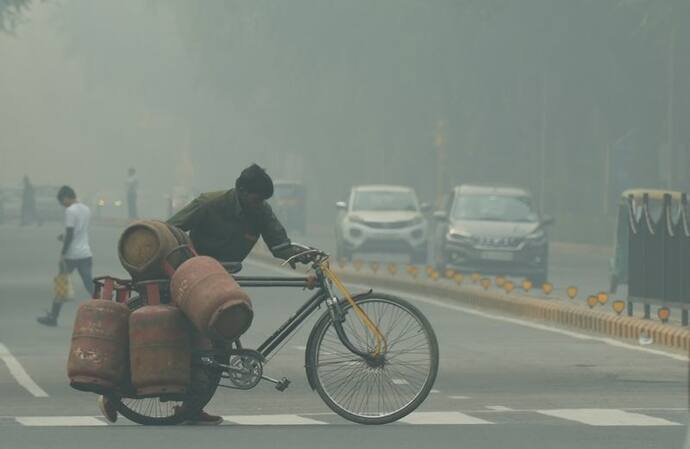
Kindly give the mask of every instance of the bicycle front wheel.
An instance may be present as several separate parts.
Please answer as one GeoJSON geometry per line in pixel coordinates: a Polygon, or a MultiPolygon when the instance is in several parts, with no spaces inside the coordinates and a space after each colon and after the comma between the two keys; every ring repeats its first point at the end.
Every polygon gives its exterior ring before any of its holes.
{"type": "MultiPolygon", "coordinates": [[[[408,302],[394,296],[371,293],[357,298],[357,303],[375,324],[386,339],[385,352],[379,363],[371,363],[349,351],[341,342],[329,314],[325,314],[316,325],[307,349],[308,366],[312,373],[313,385],[324,402],[334,411],[350,421],[365,424],[384,424],[398,420],[415,410],[427,397],[434,383],[438,369],[438,344],[431,325],[421,312],[408,302]]],[[[372,353],[377,345],[373,334],[347,304],[344,308],[345,318],[342,326],[351,343],[360,351],[372,353]]]]}

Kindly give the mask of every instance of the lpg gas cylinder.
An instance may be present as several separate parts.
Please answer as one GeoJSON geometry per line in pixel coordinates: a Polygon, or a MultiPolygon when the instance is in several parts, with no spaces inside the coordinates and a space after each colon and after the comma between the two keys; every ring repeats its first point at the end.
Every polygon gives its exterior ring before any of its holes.
{"type": "Polygon", "coordinates": [[[184,232],[166,223],[155,220],[142,220],[129,225],[121,235],[118,245],[118,254],[122,265],[131,275],[135,281],[141,281],[166,277],[163,265],[164,259],[170,251],[179,246],[189,244],[189,240],[184,232]]]}
{"type": "Polygon", "coordinates": [[[142,307],[131,313],[129,325],[130,348],[131,382],[138,396],[147,397],[181,394],[187,390],[190,382],[191,359],[190,338],[190,326],[188,321],[177,307],[166,305],[154,305],[142,307]]]}
{"type": "Polygon", "coordinates": [[[249,298],[236,282],[226,271],[220,263],[211,257],[197,256],[189,259],[180,265],[172,276],[171,283],[171,290],[173,301],[185,314],[200,332],[212,339],[234,340],[246,331],[251,324],[253,317],[253,312],[249,298]]]}
{"type": "Polygon", "coordinates": [[[126,381],[128,370],[128,326],[130,311],[124,304],[101,299],[93,299],[82,304],[78,309],[74,325],[67,367],[68,375],[72,387],[79,390],[95,392],[101,394],[115,390],[126,381]]]}

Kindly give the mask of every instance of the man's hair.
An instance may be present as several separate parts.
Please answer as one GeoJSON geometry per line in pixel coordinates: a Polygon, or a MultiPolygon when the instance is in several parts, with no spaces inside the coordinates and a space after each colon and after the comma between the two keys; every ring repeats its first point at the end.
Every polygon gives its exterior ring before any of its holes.
{"type": "Polygon", "coordinates": [[[242,171],[235,184],[236,190],[248,193],[259,194],[265,199],[269,198],[273,195],[274,189],[272,180],[265,170],[256,164],[253,164],[242,171]]]}
{"type": "Polygon", "coordinates": [[[64,185],[59,190],[57,194],[57,198],[61,203],[64,199],[68,198],[72,198],[72,199],[76,198],[76,194],[75,192],[70,186],[64,185]]]}

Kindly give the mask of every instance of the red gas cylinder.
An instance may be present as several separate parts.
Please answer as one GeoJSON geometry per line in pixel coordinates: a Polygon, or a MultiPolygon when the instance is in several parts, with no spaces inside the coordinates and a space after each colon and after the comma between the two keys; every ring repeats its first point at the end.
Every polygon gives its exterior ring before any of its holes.
{"type": "Polygon", "coordinates": [[[246,331],[251,324],[253,317],[253,312],[249,298],[218,261],[210,257],[200,256],[191,258],[180,265],[172,276],[171,287],[173,301],[185,314],[200,332],[212,339],[234,340],[246,331]]]}
{"type": "Polygon", "coordinates": [[[118,254],[122,265],[131,275],[135,281],[141,281],[167,277],[163,266],[164,260],[168,253],[180,245],[189,244],[189,239],[184,232],[166,223],[155,220],[142,220],[129,225],[121,235],[118,245],[118,254]]]}
{"type": "Polygon", "coordinates": [[[127,306],[117,302],[99,299],[94,299],[82,304],[78,309],[74,325],[67,367],[68,376],[72,387],[79,390],[94,392],[101,394],[115,390],[126,381],[128,370],[128,325],[130,312],[127,306]]]}
{"type": "Polygon", "coordinates": [[[190,326],[188,321],[177,307],[166,305],[143,306],[131,313],[129,325],[130,349],[131,382],[138,396],[147,397],[166,395],[183,394],[187,389],[190,382],[191,359],[190,340],[190,326]]]}

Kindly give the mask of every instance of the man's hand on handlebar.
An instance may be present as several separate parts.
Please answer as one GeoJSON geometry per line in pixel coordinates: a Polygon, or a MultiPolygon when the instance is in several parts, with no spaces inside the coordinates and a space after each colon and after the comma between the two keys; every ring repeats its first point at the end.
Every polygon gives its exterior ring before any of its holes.
{"type": "Polygon", "coordinates": [[[311,290],[315,288],[317,283],[317,277],[315,273],[308,273],[306,279],[306,288],[310,290],[311,290]]]}
{"type": "MultiPolygon", "coordinates": [[[[298,263],[308,265],[315,263],[329,256],[321,250],[298,244],[293,244],[290,248],[292,255],[285,260],[284,265],[289,264],[295,270],[298,263]]],[[[306,288],[310,289],[310,290],[316,287],[318,279],[315,273],[308,273],[306,279],[306,288]]]]}
{"type": "Polygon", "coordinates": [[[295,269],[298,263],[301,264],[308,265],[315,260],[315,254],[311,253],[307,253],[303,254],[298,252],[287,260],[291,268],[295,269]]]}

